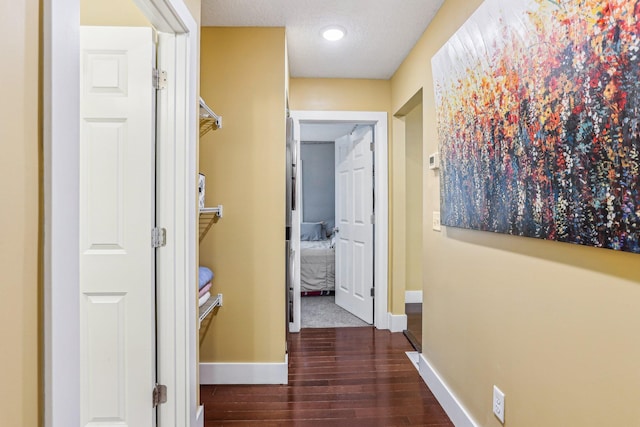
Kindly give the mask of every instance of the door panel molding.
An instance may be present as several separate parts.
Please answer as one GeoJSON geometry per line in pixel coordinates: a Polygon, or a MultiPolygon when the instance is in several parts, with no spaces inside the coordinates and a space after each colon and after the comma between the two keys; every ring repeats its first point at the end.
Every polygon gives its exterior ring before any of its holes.
{"type": "Polygon", "coordinates": [[[80,115],[82,123],[80,137],[80,243],[80,286],[81,426],[91,426],[106,422],[119,423],[125,426],[151,425],[155,417],[153,409],[148,406],[148,391],[156,384],[155,305],[155,253],[149,242],[149,232],[155,224],[155,133],[152,125],[155,120],[155,97],[150,70],[155,66],[155,45],[152,29],[145,27],[110,27],[82,26],[81,31],[81,74],[80,115]]]}
{"type": "Polygon", "coordinates": [[[357,317],[370,324],[374,322],[374,299],[370,291],[374,284],[373,272],[374,268],[374,232],[371,218],[373,211],[373,155],[369,148],[374,139],[372,125],[357,125],[358,129],[337,139],[335,143],[335,174],[340,178],[347,176],[347,180],[337,179],[335,190],[336,197],[348,201],[337,205],[336,210],[337,224],[339,231],[337,235],[342,244],[336,246],[335,256],[336,284],[335,303],[357,317]],[[346,212],[342,210],[346,207],[346,212]]]}

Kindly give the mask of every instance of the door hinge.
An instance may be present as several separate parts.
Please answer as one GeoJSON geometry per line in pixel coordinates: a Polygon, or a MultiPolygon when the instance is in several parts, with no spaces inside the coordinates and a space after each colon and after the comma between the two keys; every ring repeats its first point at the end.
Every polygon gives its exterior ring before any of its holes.
{"type": "Polygon", "coordinates": [[[373,297],[375,296],[375,289],[373,286],[370,291],[370,296],[373,297]]]}
{"type": "Polygon", "coordinates": [[[166,229],[164,228],[160,228],[156,227],[152,229],[152,237],[151,235],[152,247],[155,248],[162,247],[166,245],[166,229]]]}
{"type": "Polygon", "coordinates": [[[371,214],[370,221],[371,219],[371,224],[375,224],[375,214],[371,214]]]}
{"type": "Polygon", "coordinates": [[[167,387],[164,385],[159,384],[155,384],[152,394],[152,400],[153,408],[157,407],[160,404],[166,403],[167,401],[167,387]]]}
{"type": "Polygon", "coordinates": [[[155,68],[153,70],[153,85],[155,89],[159,90],[163,90],[167,88],[167,75],[166,71],[160,70],[159,70],[155,68]]]}
{"type": "Polygon", "coordinates": [[[375,151],[375,146],[374,142],[371,142],[370,145],[370,151],[373,151],[371,152],[375,151]]]}

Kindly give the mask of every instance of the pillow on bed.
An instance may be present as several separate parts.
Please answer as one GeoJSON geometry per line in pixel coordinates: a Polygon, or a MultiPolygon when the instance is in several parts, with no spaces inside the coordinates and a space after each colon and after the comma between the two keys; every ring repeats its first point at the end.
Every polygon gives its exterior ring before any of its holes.
{"type": "Polygon", "coordinates": [[[301,235],[300,240],[305,241],[311,241],[324,240],[322,222],[313,223],[301,222],[301,235]]]}
{"type": "Polygon", "coordinates": [[[328,238],[329,238],[334,234],[335,226],[335,220],[333,219],[327,219],[327,220],[323,222],[324,227],[324,231],[327,237],[328,238]]]}

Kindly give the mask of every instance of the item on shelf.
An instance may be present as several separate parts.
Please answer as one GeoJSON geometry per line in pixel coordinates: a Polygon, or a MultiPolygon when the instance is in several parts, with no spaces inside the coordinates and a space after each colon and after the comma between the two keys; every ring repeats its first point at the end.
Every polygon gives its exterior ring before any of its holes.
{"type": "Polygon", "coordinates": [[[208,268],[200,265],[199,270],[199,289],[201,289],[207,285],[207,284],[213,280],[214,276],[214,274],[211,269],[208,268]]]}
{"type": "Polygon", "coordinates": [[[203,288],[199,290],[199,298],[201,297],[208,292],[209,292],[212,286],[212,284],[210,281],[208,284],[203,287],[203,288]]]}
{"type": "Polygon", "coordinates": [[[198,186],[199,208],[200,209],[206,208],[205,207],[205,175],[200,173],[199,175],[198,186]]]}
{"type": "Polygon", "coordinates": [[[211,293],[210,292],[206,292],[204,295],[199,298],[199,307],[201,307],[210,299],[211,295],[211,293]]]}

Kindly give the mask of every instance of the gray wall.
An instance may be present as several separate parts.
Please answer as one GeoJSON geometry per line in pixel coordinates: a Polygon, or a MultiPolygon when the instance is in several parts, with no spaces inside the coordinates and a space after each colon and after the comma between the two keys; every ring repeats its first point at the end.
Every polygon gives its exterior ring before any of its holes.
{"type": "Polygon", "coordinates": [[[334,219],[335,211],[335,163],[334,142],[310,143],[306,142],[302,142],[301,146],[303,206],[303,222],[316,222],[334,219]]]}

